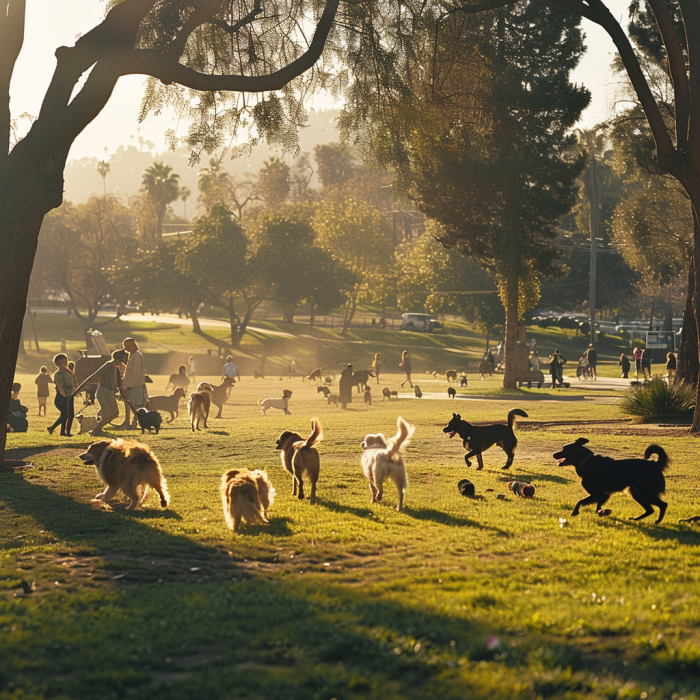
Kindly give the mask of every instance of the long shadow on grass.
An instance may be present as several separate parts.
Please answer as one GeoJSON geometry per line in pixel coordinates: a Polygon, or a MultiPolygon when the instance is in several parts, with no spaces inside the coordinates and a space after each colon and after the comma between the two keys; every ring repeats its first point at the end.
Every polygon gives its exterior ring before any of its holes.
{"type": "Polygon", "coordinates": [[[567,478],[561,476],[543,473],[533,472],[525,473],[519,472],[514,474],[503,473],[496,478],[501,482],[506,483],[512,481],[531,481],[550,482],[560,484],[564,484],[573,483],[575,479],[567,478]]]}
{"type": "Polygon", "coordinates": [[[620,525],[656,540],[662,541],[675,540],[681,544],[690,545],[695,545],[700,544],[700,532],[683,527],[683,524],[675,524],[672,519],[669,523],[666,519],[660,524],[654,524],[656,514],[643,521],[633,521],[621,518],[615,518],[606,526],[611,527],[621,526],[620,525]]]}
{"type": "MultiPolygon", "coordinates": [[[[116,584],[123,591],[69,591],[22,602],[22,615],[17,617],[23,644],[0,636],[0,688],[11,681],[13,690],[29,696],[88,698],[134,697],[138,700],[188,700],[193,697],[222,698],[342,698],[348,700],[394,697],[414,700],[561,697],[571,691],[572,675],[558,670],[570,668],[576,672],[576,690],[582,696],[597,692],[600,672],[618,688],[630,681],[691,694],[700,666],[694,659],[683,660],[684,666],[647,655],[642,664],[611,658],[611,653],[587,653],[575,643],[553,641],[531,630],[512,649],[497,627],[469,619],[464,613],[433,613],[429,589],[422,589],[426,602],[412,595],[389,597],[371,589],[337,585],[328,573],[292,579],[248,576],[233,583],[234,562],[215,548],[151,528],[130,514],[99,511],[14,475],[0,475],[4,501],[17,513],[31,516],[75,548],[88,544],[102,555],[131,555],[134,564],[116,584]],[[508,656],[487,650],[486,639],[489,634],[501,634],[508,656]],[[149,570],[165,557],[171,568],[169,577],[149,570]],[[472,677],[475,661],[488,664],[472,677]],[[491,666],[492,681],[484,681],[491,666]]],[[[428,509],[409,511],[410,516],[433,520],[445,515],[428,509]]],[[[453,524],[472,525],[470,520],[448,517],[453,524]]],[[[117,570],[123,562],[117,557],[110,569],[117,570]]]]}
{"type": "Polygon", "coordinates": [[[322,506],[333,512],[344,513],[348,513],[361,518],[365,518],[372,517],[372,510],[365,507],[356,507],[345,505],[323,498],[317,498],[317,503],[322,506]]]}
{"type": "Polygon", "coordinates": [[[418,520],[426,520],[454,527],[470,527],[490,531],[500,536],[510,537],[510,533],[495,527],[488,526],[473,520],[462,517],[456,517],[442,511],[426,508],[412,508],[404,507],[403,513],[418,520]]]}

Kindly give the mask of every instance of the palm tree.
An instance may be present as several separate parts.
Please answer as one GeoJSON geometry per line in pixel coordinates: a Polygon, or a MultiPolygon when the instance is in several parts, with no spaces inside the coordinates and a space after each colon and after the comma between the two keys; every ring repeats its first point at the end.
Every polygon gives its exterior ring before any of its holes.
{"type": "Polygon", "coordinates": [[[172,173],[172,168],[160,162],[154,162],[154,164],[145,170],[142,180],[142,189],[153,204],[156,212],[157,226],[156,232],[158,241],[162,240],[163,222],[168,205],[178,199],[180,195],[179,180],[179,175],[172,173]]]}
{"type": "Polygon", "coordinates": [[[187,200],[191,195],[191,190],[187,186],[183,186],[179,191],[179,198],[183,201],[184,209],[184,217],[187,221],[187,215],[186,204],[187,200]]]}
{"type": "Polygon", "coordinates": [[[106,177],[110,170],[110,164],[106,161],[99,161],[97,167],[98,174],[102,177],[103,181],[103,195],[106,200],[106,177]]]}

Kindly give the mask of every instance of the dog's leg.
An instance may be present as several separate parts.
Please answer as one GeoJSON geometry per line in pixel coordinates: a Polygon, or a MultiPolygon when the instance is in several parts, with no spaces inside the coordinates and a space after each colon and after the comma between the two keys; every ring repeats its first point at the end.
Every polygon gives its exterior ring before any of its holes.
{"type": "Polygon", "coordinates": [[[515,455],[511,453],[511,454],[507,456],[507,460],[505,464],[503,465],[502,469],[507,470],[505,469],[509,469],[513,462],[514,456],[515,455]]]}
{"type": "Polygon", "coordinates": [[[658,496],[653,500],[651,501],[652,505],[656,505],[659,509],[659,516],[655,522],[658,524],[663,520],[668,504],[661,500],[658,496]]]}
{"type": "Polygon", "coordinates": [[[302,474],[301,470],[295,469],[295,478],[298,485],[298,499],[303,501],[304,497],[304,486],[302,478],[302,474]]]}
{"type": "Polygon", "coordinates": [[[592,504],[597,503],[600,497],[596,495],[590,495],[585,498],[580,500],[575,506],[571,514],[573,516],[577,516],[579,513],[581,507],[592,504]]]}
{"type": "Polygon", "coordinates": [[[472,451],[466,454],[465,453],[464,459],[467,466],[469,467],[473,466],[471,464],[470,458],[476,456],[478,453],[476,451],[472,451]]]}
{"type": "Polygon", "coordinates": [[[371,499],[370,503],[373,503],[377,501],[376,495],[378,491],[373,482],[370,479],[369,483],[369,487],[371,492],[371,499]]]}
{"type": "MultiPolygon", "coordinates": [[[[103,501],[108,493],[110,493],[110,487],[108,486],[104,491],[97,494],[92,500],[92,502],[103,501]]],[[[108,497],[112,498],[116,492],[116,490],[108,497]]]]}
{"type": "Polygon", "coordinates": [[[476,454],[478,465],[477,470],[482,470],[484,466],[482,453],[480,452],[476,454]]]}
{"type": "Polygon", "coordinates": [[[398,512],[402,512],[403,508],[404,494],[404,490],[401,488],[398,489],[399,502],[397,506],[397,510],[398,512]]]}
{"type": "Polygon", "coordinates": [[[234,513],[233,514],[233,531],[237,533],[240,528],[241,522],[241,517],[242,517],[240,512],[236,512],[234,513]]]}
{"type": "Polygon", "coordinates": [[[150,493],[150,488],[148,484],[146,484],[143,491],[142,495],[136,507],[139,508],[144,504],[148,497],[150,493]]]}
{"type": "Polygon", "coordinates": [[[311,485],[310,502],[311,505],[315,505],[316,501],[316,481],[312,481],[311,485]]]}
{"type": "Polygon", "coordinates": [[[642,506],[645,510],[645,512],[638,516],[631,517],[630,519],[636,521],[641,520],[653,514],[653,509],[650,504],[649,501],[642,497],[640,493],[630,488],[630,493],[634,500],[642,506]]]}

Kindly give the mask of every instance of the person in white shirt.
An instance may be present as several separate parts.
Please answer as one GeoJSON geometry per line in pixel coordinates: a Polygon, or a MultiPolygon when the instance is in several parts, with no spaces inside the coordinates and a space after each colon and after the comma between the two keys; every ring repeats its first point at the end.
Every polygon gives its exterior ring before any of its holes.
{"type": "MultiPolygon", "coordinates": [[[[132,426],[131,422],[132,418],[130,409],[132,405],[135,410],[145,407],[149,397],[146,387],[145,378],[145,366],[143,356],[136,341],[132,338],[126,338],[123,342],[123,347],[129,354],[129,358],[123,378],[122,383],[127,393],[128,403],[125,400],[125,420],[121,427],[127,429],[132,426]]],[[[134,426],[136,425],[136,417],[134,414],[133,418],[134,426]]]]}
{"type": "Polygon", "coordinates": [[[196,368],[194,359],[191,355],[188,360],[188,365],[187,372],[192,383],[196,386],[196,368]]]}
{"type": "Polygon", "coordinates": [[[239,371],[237,367],[233,362],[233,357],[229,354],[226,359],[227,361],[222,370],[222,376],[225,377],[237,378],[239,382],[241,378],[239,371]]]}

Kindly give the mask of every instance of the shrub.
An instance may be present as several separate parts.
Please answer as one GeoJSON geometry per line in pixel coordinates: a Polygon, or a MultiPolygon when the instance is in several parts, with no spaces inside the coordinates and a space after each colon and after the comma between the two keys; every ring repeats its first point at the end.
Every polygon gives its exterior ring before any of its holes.
{"type": "Polygon", "coordinates": [[[684,384],[676,384],[669,386],[661,378],[655,377],[650,382],[632,386],[625,395],[621,403],[621,409],[623,413],[637,417],[645,421],[653,421],[673,419],[688,419],[692,418],[695,405],[695,394],[692,388],[684,384]]]}

